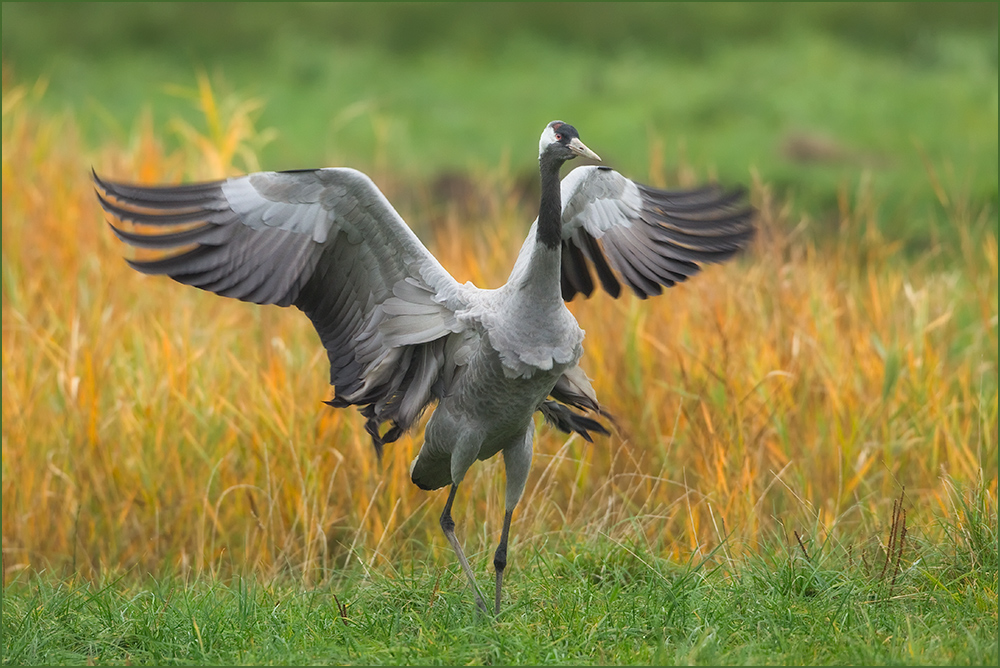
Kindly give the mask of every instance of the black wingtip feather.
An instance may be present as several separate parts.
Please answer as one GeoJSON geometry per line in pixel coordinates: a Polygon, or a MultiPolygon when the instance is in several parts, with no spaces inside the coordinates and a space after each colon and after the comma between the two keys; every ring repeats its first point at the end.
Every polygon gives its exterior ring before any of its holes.
{"type": "Polygon", "coordinates": [[[582,293],[587,298],[593,293],[594,285],[585,257],[579,247],[571,243],[562,243],[562,266],[561,279],[562,297],[564,301],[571,301],[577,293],[582,293]]]}
{"type": "Polygon", "coordinates": [[[162,210],[156,210],[151,207],[144,211],[124,207],[111,201],[98,192],[98,199],[105,212],[123,221],[135,224],[165,226],[182,225],[207,221],[218,213],[214,211],[207,211],[203,209],[194,209],[186,211],[178,211],[172,208],[167,210],[172,212],[167,214],[162,210]]]}
{"type": "Polygon", "coordinates": [[[214,248],[207,246],[198,246],[188,251],[154,260],[126,260],[130,267],[144,274],[165,274],[176,280],[180,280],[182,275],[176,272],[190,268],[191,260],[196,260],[209,255],[214,252],[214,248]]]}
{"type": "Polygon", "coordinates": [[[106,201],[109,197],[127,206],[155,210],[196,210],[218,202],[221,195],[220,188],[222,180],[209,181],[189,184],[167,185],[143,185],[122,183],[103,179],[92,168],[92,177],[97,188],[98,197],[106,201]]]}
{"type": "Polygon", "coordinates": [[[618,280],[608,264],[602,251],[596,239],[589,234],[583,233],[582,236],[583,245],[582,250],[584,254],[593,264],[603,289],[614,298],[618,298],[621,292],[621,286],[618,280]]]}

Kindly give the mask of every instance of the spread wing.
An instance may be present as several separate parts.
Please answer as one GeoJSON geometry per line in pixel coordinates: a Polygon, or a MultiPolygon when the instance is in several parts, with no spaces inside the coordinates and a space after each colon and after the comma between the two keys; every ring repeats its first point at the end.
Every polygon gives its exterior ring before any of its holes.
{"type": "Polygon", "coordinates": [[[179,252],[152,260],[128,260],[130,266],[146,274],[164,274],[182,283],[248,302],[298,307],[311,319],[328,354],[335,393],[334,406],[357,405],[368,419],[367,428],[379,453],[383,443],[397,439],[431,402],[440,398],[478,341],[478,334],[459,322],[455,313],[465,308],[473,288],[459,285],[426,249],[367,175],[352,169],[323,169],[288,172],[265,172],[219,181],[186,185],[149,187],[104,181],[93,174],[101,205],[112,217],[143,226],[131,232],[112,224],[115,234],[127,244],[140,248],[179,252]],[[379,428],[388,421],[393,424],[384,435],[379,428]]]}
{"type": "Polygon", "coordinates": [[[640,298],[662,294],[662,289],[683,281],[699,272],[702,264],[723,262],[745,247],[754,236],[754,211],[745,201],[745,192],[740,189],[726,191],[716,184],[686,191],[665,191],[635,183],[612,169],[601,166],[584,166],[573,170],[562,181],[563,242],[562,247],[562,294],[566,301],[572,300],[578,292],[590,297],[595,286],[590,267],[594,269],[602,288],[615,298],[620,295],[622,281],[640,298]]]}

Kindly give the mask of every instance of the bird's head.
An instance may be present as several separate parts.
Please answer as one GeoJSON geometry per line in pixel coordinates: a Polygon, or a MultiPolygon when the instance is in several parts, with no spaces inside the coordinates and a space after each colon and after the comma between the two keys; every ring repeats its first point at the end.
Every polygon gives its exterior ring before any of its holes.
{"type": "Polygon", "coordinates": [[[557,120],[548,124],[540,137],[539,148],[539,160],[548,155],[562,162],[581,156],[600,161],[600,157],[583,144],[576,129],[571,125],[557,120]]]}

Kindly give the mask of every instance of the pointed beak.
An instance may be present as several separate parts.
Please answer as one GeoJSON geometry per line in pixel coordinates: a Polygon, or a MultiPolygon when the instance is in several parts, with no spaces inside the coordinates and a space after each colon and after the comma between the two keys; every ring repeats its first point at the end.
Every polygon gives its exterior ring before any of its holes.
{"type": "Polygon", "coordinates": [[[585,145],[577,138],[573,138],[569,143],[568,146],[572,151],[578,155],[598,161],[602,161],[600,157],[585,145]]]}

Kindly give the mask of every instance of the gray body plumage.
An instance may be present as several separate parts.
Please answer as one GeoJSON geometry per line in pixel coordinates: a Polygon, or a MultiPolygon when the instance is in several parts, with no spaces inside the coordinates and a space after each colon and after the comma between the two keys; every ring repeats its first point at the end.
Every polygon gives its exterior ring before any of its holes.
{"type": "Polygon", "coordinates": [[[564,303],[579,293],[589,296],[598,284],[616,298],[623,282],[643,299],[695,274],[703,263],[722,262],[747,244],[753,235],[752,212],[739,191],[726,192],[715,186],[692,191],[663,191],[636,184],[610,168],[589,166],[574,169],[559,183],[559,166],[576,155],[598,157],[583,145],[572,127],[554,120],[539,141],[542,193],[539,219],[533,224],[505,286],[490,290],[459,284],[421,243],[368,176],[351,168],[258,173],[202,184],[150,187],[104,181],[94,175],[101,204],[113,218],[159,229],[130,231],[111,225],[119,238],[135,247],[178,252],[160,259],[128,261],[136,269],[244,301],[297,307],[310,318],[328,354],[334,406],[359,406],[377,453],[411,427],[428,405],[438,404],[425,429],[424,442],[411,468],[412,481],[426,490],[453,485],[441,522],[471,580],[471,572],[451,529],[450,509],[456,488],[473,462],[504,452],[507,479],[507,510],[501,547],[497,553],[497,608],[511,512],[522,495],[531,462],[534,414],[539,411],[558,428],[591,439],[590,432],[609,433],[599,422],[576,411],[605,414],[579,365],[584,334],[564,303]]]}

